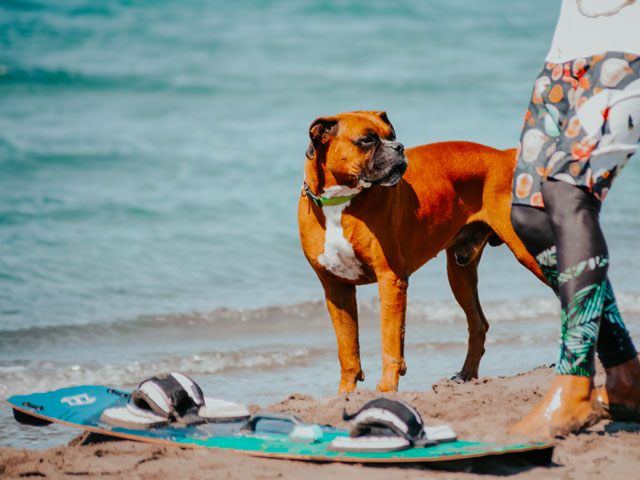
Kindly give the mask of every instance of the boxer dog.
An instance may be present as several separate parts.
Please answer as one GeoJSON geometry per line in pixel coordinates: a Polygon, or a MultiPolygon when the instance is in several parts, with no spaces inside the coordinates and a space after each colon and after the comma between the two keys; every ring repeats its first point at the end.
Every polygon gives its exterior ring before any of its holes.
{"type": "Polygon", "coordinates": [[[306,155],[302,193],[299,203],[298,215],[301,244],[305,255],[322,283],[329,312],[336,332],[341,373],[339,392],[351,391],[364,376],[360,361],[356,296],[356,285],[378,282],[380,302],[383,371],[377,390],[386,391],[397,390],[399,377],[405,373],[404,342],[408,279],[410,275],[442,250],[446,250],[448,278],[455,298],[466,314],[469,335],[466,359],[457,377],[464,380],[477,378],[479,363],[483,354],[488,323],[480,306],[477,287],[477,269],[484,245],[506,243],[519,261],[543,281],[544,277],[512,228],[510,220],[512,174],[515,163],[515,149],[502,151],[470,142],[444,142],[415,147],[405,151],[385,113],[357,111],[316,119],[309,128],[310,142],[306,155]]]}

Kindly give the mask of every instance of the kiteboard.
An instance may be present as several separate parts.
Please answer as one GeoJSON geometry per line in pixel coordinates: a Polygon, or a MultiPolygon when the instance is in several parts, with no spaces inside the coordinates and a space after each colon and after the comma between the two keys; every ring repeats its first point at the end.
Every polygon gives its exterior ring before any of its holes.
{"type": "Polygon", "coordinates": [[[21,423],[33,425],[47,425],[53,422],[79,428],[97,434],[154,444],[173,445],[185,448],[210,448],[233,451],[254,456],[320,462],[373,463],[434,463],[506,455],[522,457],[531,463],[541,465],[550,463],[554,447],[553,443],[489,443],[457,440],[424,447],[413,447],[398,451],[378,452],[359,452],[337,451],[331,448],[334,438],[350,436],[348,430],[327,426],[314,426],[305,430],[317,433],[307,436],[293,436],[294,431],[304,431],[306,426],[297,416],[263,411],[248,420],[215,421],[194,425],[178,425],[172,424],[146,429],[123,428],[106,423],[100,418],[106,409],[124,407],[130,402],[131,393],[106,386],[91,385],[70,387],[48,392],[12,396],[4,401],[13,409],[15,419],[21,423]]]}

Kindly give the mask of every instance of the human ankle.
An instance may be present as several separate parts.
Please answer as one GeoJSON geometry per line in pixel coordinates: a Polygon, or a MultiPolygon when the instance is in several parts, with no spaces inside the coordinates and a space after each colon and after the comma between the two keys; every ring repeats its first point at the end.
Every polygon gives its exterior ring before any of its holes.
{"type": "Polygon", "coordinates": [[[639,389],[640,389],[640,362],[637,356],[635,358],[614,367],[605,367],[606,377],[605,387],[608,391],[620,394],[627,394],[639,389]]]}

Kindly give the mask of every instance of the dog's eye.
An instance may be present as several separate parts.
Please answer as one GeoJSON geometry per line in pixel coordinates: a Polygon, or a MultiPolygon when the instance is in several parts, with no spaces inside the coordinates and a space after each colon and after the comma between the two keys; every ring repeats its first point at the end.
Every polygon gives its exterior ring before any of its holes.
{"type": "Polygon", "coordinates": [[[371,147],[376,144],[379,140],[379,138],[377,134],[372,133],[358,139],[355,143],[357,145],[363,147],[371,147]]]}

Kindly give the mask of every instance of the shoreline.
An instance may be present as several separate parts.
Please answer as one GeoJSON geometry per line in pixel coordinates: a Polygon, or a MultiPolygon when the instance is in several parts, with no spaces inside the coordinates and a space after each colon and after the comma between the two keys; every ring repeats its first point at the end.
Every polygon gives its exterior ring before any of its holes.
{"type": "MultiPolygon", "coordinates": [[[[112,441],[84,444],[92,439],[82,433],[68,444],[42,450],[0,449],[0,478],[19,478],[29,476],[70,479],[89,478],[218,478],[242,479],[251,478],[292,478],[319,479],[331,476],[341,480],[354,480],[366,475],[369,480],[426,477],[439,479],[468,478],[483,478],[506,475],[519,479],[576,478],[584,479],[617,478],[632,478],[640,464],[640,423],[625,423],[602,420],[591,428],[557,441],[551,466],[537,467],[519,461],[498,459],[455,465],[456,471],[446,471],[422,465],[377,467],[336,463],[317,463],[252,457],[234,452],[211,449],[185,449],[178,447],[153,445],[127,441],[112,441]]],[[[405,401],[418,409],[426,423],[434,425],[447,423],[453,427],[461,440],[500,442],[506,439],[506,431],[543,396],[554,374],[551,367],[540,367],[527,372],[508,377],[482,378],[465,383],[458,381],[442,379],[425,392],[396,392],[383,395],[405,401]]],[[[350,413],[381,394],[375,390],[359,389],[352,393],[320,398],[305,394],[295,393],[276,403],[265,406],[251,405],[252,411],[260,408],[297,414],[305,421],[344,427],[349,425],[341,419],[344,408],[350,413]]],[[[603,371],[599,369],[596,378],[597,386],[604,382],[603,371]]]]}

